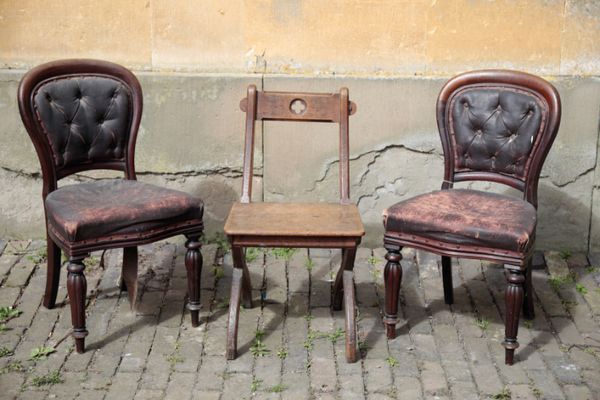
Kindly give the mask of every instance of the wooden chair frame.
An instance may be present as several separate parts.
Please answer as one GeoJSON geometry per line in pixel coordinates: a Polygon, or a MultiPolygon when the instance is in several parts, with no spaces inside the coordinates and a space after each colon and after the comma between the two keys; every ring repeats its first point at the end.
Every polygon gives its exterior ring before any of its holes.
{"type": "MultiPolygon", "coordinates": [[[[470,181],[486,181],[500,183],[514,188],[523,192],[523,198],[537,209],[537,187],[542,166],[558,131],[561,115],[561,107],[559,94],[551,84],[536,76],[521,72],[504,70],[484,70],[468,72],[457,76],[446,83],[439,95],[437,103],[437,122],[444,154],[445,168],[442,190],[451,189],[455,182],[470,181]],[[515,88],[527,91],[546,105],[546,120],[533,145],[529,158],[529,166],[525,173],[524,180],[491,171],[465,170],[458,171],[455,167],[455,159],[448,126],[450,101],[457,92],[467,87],[484,87],[489,86],[515,88]]],[[[384,246],[387,250],[385,272],[386,296],[384,318],[388,338],[394,338],[396,334],[395,326],[398,321],[398,299],[402,275],[400,263],[402,256],[400,252],[404,246],[428,251],[441,255],[444,295],[446,304],[453,304],[453,293],[451,257],[481,259],[506,265],[508,286],[505,293],[506,309],[506,321],[504,346],[506,364],[513,364],[515,349],[519,347],[517,339],[519,315],[522,307],[525,318],[534,318],[534,312],[531,273],[531,259],[534,247],[532,244],[525,253],[462,244],[448,243],[442,241],[422,238],[397,232],[387,231],[384,236],[384,246]]]]}
{"type": "MultiPolygon", "coordinates": [[[[364,232],[356,206],[351,204],[349,189],[349,118],[356,110],[356,105],[349,100],[348,90],[344,87],[337,94],[274,92],[258,91],[255,85],[249,85],[246,98],[241,100],[240,107],[246,114],[242,190],[240,203],[235,203],[224,230],[231,242],[234,267],[233,273],[227,334],[227,359],[234,359],[237,354],[237,333],[240,302],[247,308],[252,307],[252,299],[250,277],[245,260],[244,247],[342,248],[342,262],[333,287],[333,308],[340,311],[343,300],[346,312],[346,357],[349,362],[354,362],[357,358],[356,346],[355,297],[352,272],[357,248],[364,232]],[[245,204],[251,204],[255,126],[255,121],[286,121],[339,123],[339,177],[340,203],[355,213],[361,230],[348,235],[309,235],[305,232],[296,232],[283,236],[260,232],[247,233],[233,232],[230,221],[232,215],[245,204]],[[296,111],[295,104],[304,109],[296,111]]],[[[255,203],[268,206],[274,203],[255,203]]]]}
{"type": "MultiPolygon", "coordinates": [[[[23,77],[18,90],[18,104],[23,123],[33,143],[41,165],[43,182],[42,197],[44,201],[49,194],[57,189],[59,180],[78,172],[101,169],[123,171],[125,180],[136,180],[134,160],[136,141],[142,114],[143,104],[142,88],[134,74],[122,66],[106,61],[86,59],[74,59],[49,62],[33,68],[23,77]],[[83,76],[104,77],[120,81],[130,92],[129,98],[131,111],[127,146],[123,159],[112,159],[100,162],[85,162],[65,167],[57,167],[53,159],[51,146],[47,136],[36,116],[34,94],[39,86],[51,80],[83,76]]],[[[67,288],[71,304],[73,331],[77,352],[83,353],[85,349],[85,338],[88,334],[85,324],[85,310],[87,283],[84,273],[85,267],[83,260],[95,251],[116,248],[123,248],[123,266],[120,288],[127,291],[133,308],[137,290],[138,246],[180,234],[187,236],[185,263],[188,275],[189,308],[191,312],[192,326],[198,326],[200,303],[200,273],[202,266],[201,246],[200,237],[203,231],[202,221],[164,229],[150,230],[140,235],[121,235],[117,237],[105,237],[73,244],[58,237],[49,227],[46,215],[47,243],[47,272],[45,293],[43,303],[45,307],[51,309],[55,307],[60,277],[61,249],[68,258],[67,269],[68,273],[67,288]]]]}

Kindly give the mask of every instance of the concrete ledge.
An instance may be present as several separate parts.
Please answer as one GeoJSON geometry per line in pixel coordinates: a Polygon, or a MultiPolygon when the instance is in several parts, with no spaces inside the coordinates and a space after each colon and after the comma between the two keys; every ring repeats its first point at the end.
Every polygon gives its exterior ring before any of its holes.
{"type": "MultiPolygon", "coordinates": [[[[224,74],[173,74],[144,72],[139,74],[144,91],[145,108],[136,156],[139,179],[195,193],[206,199],[207,231],[212,233],[220,230],[230,205],[240,195],[244,116],[238,106],[248,84],[252,83],[267,90],[336,91],[343,85],[349,88],[351,98],[358,104],[358,111],[351,119],[351,196],[359,205],[367,231],[365,244],[380,244],[382,235],[381,211],[397,201],[440,187],[443,171],[443,163],[434,112],[437,93],[447,78],[407,77],[367,77],[224,74]]],[[[563,118],[559,135],[546,163],[539,189],[540,207],[538,246],[543,249],[600,250],[598,240],[600,229],[596,211],[600,207],[596,169],[600,100],[600,79],[596,77],[549,77],[562,94],[563,118]]],[[[268,201],[309,200],[335,201],[337,197],[337,130],[326,124],[300,124],[272,122],[259,126],[256,147],[254,197],[268,201]]],[[[19,118],[16,103],[17,85],[24,71],[0,71],[0,182],[4,189],[0,195],[0,237],[41,237],[43,233],[43,212],[41,202],[41,179],[36,155],[19,118]]],[[[73,179],[87,179],[88,173],[73,179]]]]}

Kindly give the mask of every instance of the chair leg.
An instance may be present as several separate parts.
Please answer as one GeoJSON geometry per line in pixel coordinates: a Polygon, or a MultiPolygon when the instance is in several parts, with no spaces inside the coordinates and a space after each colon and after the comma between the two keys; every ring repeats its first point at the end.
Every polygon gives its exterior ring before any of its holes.
{"type": "Polygon", "coordinates": [[[75,340],[77,353],[84,353],[85,349],[85,338],[88,334],[85,323],[85,309],[87,285],[86,279],[84,275],[84,271],[85,267],[83,263],[84,257],[70,257],[67,268],[68,274],[67,283],[67,287],[70,303],[73,331],[72,335],[75,340]]]}
{"type": "Polygon", "coordinates": [[[533,319],[535,316],[533,296],[532,277],[531,260],[529,260],[526,265],[526,268],[524,272],[525,276],[524,291],[523,314],[524,318],[529,319],[533,319]]]}
{"type": "Polygon", "coordinates": [[[138,251],[137,247],[125,247],[123,250],[123,261],[121,277],[120,290],[127,290],[131,309],[135,311],[138,287],[137,277],[138,267],[138,251]]]}
{"type": "Polygon", "coordinates": [[[452,268],[452,263],[451,258],[446,256],[441,256],[442,266],[442,273],[443,281],[444,295],[445,303],[449,305],[453,304],[454,301],[453,296],[452,268]]]}
{"type": "Polygon", "coordinates": [[[505,322],[505,338],[503,345],[505,348],[505,364],[512,365],[514,361],[514,352],[519,346],[517,339],[519,318],[521,309],[523,305],[524,287],[525,278],[522,271],[516,270],[508,270],[507,277],[508,285],[505,292],[506,311],[505,322]]]}
{"type": "Polygon", "coordinates": [[[396,331],[395,326],[398,321],[398,301],[402,275],[402,269],[400,263],[402,256],[400,253],[401,247],[385,246],[388,251],[385,257],[387,261],[384,271],[385,291],[385,310],[383,318],[383,321],[386,327],[386,331],[388,339],[392,339],[396,337],[396,331]]]}
{"type": "Polygon", "coordinates": [[[188,239],[185,244],[187,251],[185,257],[185,265],[187,273],[188,291],[188,302],[187,307],[190,311],[191,317],[191,322],[193,327],[199,326],[199,311],[201,308],[200,294],[201,288],[201,273],[203,261],[200,249],[202,245],[199,239],[199,235],[186,236],[188,239]]]}
{"type": "Polygon", "coordinates": [[[345,270],[352,271],[354,267],[354,263],[356,254],[356,248],[348,249],[344,248],[342,251],[342,258],[341,262],[340,267],[336,275],[336,278],[333,287],[333,297],[332,306],[333,310],[338,311],[342,309],[342,304],[344,297],[344,291],[343,278],[345,270]]]}
{"type": "Polygon", "coordinates": [[[352,363],[356,362],[357,358],[356,322],[356,308],[355,293],[353,277],[353,270],[343,270],[343,276],[345,319],[346,353],[346,359],[348,363],[352,363]]]}
{"type": "Polygon", "coordinates": [[[50,309],[55,308],[60,278],[61,258],[61,249],[54,243],[50,237],[47,237],[47,269],[46,286],[43,304],[46,308],[50,309]]]}
{"type": "Polygon", "coordinates": [[[353,278],[353,271],[356,252],[356,247],[342,249],[342,258],[340,268],[337,274],[333,289],[333,301],[332,306],[334,310],[341,310],[343,300],[345,311],[346,345],[346,358],[347,362],[352,363],[357,360],[356,322],[355,320],[356,308],[355,292],[353,278]]]}
{"type": "Polygon", "coordinates": [[[233,265],[234,263],[231,291],[227,332],[226,355],[227,359],[232,360],[237,357],[237,342],[238,326],[240,305],[242,301],[242,296],[244,299],[244,307],[252,308],[251,285],[250,278],[245,261],[245,257],[243,247],[235,246],[232,249],[233,265]]]}

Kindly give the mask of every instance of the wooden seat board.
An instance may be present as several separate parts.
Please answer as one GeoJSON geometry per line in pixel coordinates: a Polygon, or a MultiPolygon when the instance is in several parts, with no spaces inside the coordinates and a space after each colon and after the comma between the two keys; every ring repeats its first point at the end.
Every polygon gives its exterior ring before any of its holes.
{"type": "Polygon", "coordinates": [[[302,235],[306,236],[335,237],[360,237],[364,235],[364,229],[357,206],[353,204],[321,203],[234,203],[227,219],[224,230],[227,235],[287,236],[295,236],[302,235]]]}

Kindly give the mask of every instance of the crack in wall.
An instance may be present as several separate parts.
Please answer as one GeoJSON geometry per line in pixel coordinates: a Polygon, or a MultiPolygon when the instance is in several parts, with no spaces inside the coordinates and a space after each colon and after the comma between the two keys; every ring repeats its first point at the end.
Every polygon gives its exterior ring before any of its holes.
{"type": "MultiPolygon", "coordinates": [[[[172,178],[187,177],[212,176],[220,176],[233,179],[242,177],[243,173],[242,168],[220,167],[212,168],[200,170],[193,170],[170,172],[142,171],[136,171],[136,175],[142,176],[174,177],[172,178]]],[[[20,169],[16,169],[5,166],[0,166],[0,169],[24,178],[31,179],[41,179],[42,175],[41,172],[28,172],[20,169]]],[[[84,178],[94,180],[107,179],[105,178],[100,178],[88,175],[84,171],[71,175],[72,177],[79,178],[84,178]]],[[[262,169],[256,172],[252,176],[262,178],[262,169]]]]}
{"type": "MultiPolygon", "coordinates": [[[[419,154],[434,154],[436,149],[432,148],[427,150],[422,150],[415,148],[409,147],[403,144],[390,144],[378,149],[370,150],[349,158],[350,162],[359,160],[370,155],[374,155],[372,160],[368,162],[363,173],[360,175],[358,186],[362,185],[371,168],[382,155],[388,151],[394,149],[402,149],[419,154]]],[[[319,184],[324,182],[328,176],[332,168],[337,164],[339,165],[339,159],[338,159],[327,162],[322,176],[315,180],[312,187],[305,192],[314,192],[319,184]]]]}
{"type": "MultiPolygon", "coordinates": [[[[596,165],[595,165],[591,167],[578,174],[574,177],[571,179],[565,182],[558,183],[551,179],[552,178],[549,179],[551,183],[555,186],[559,188],[563,188],[578,181],[581,178],[595,171],[596,167],[596,165]]],[[[539,178],[546,178],[549,176],[547,175],[542,177],[539,178]]]]}

